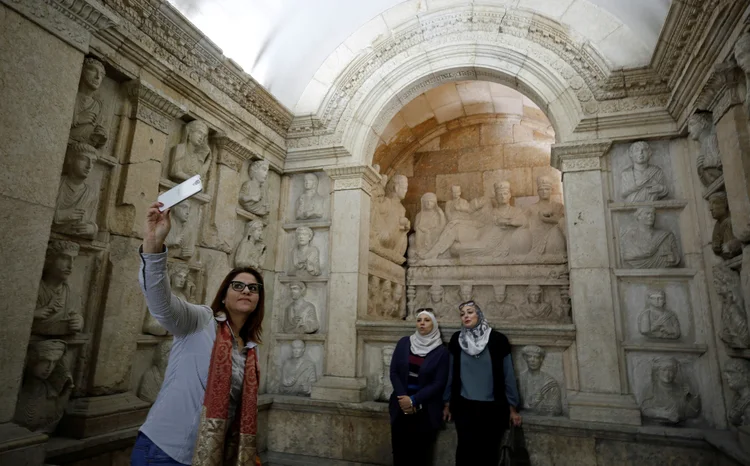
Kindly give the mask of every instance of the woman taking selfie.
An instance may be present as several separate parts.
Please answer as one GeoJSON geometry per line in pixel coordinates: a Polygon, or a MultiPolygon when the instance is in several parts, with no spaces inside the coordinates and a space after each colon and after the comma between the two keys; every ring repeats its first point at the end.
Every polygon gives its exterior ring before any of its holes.
{"type": "Polygon", "coordinates": [[[171,293],[167,269],[167,253],[164,242],[171,228],[169,210],[159,212],[160,203],[154,203],[148,209],[141,256],[139,280],[151,314],[167,330],[175,336],[163,384],[145,422],[141,427],[131,457],[131,466],[158,464],[163,465],[234,466],[259,464],[255,441],[257,433],[257,399],[259,378],[256,346],[261,340],[261,324],[264,313],[264,293],[262,276],[254,268],[238,268],[231,271],[222,282],[211,306],[191,304],[171,293]]]}
{"type": "Polygon", "coordinates": [[[516,426],[521,425],[521,417],[516,410],[519,399],[513,368],[510,343],[504,334],[491,329],[479,307],[472,300],[459,305],[462,328],[452,336],[448,349],[450,353],[450,374],[444,397],[445,402],[444,413],[445,420],[454,420],[457,434],[456,466],[498,466],[502,434],[511,422],[516,426]]]}
{"type": "Polygon", "coordinates": [[[393,389],[389,405],[391,424],[394,466],[429,466],[437,433],[442,424],[442,397],[448,378],[448,352],[442,343],[438,323],[431,309],[418,309],[416,320],[417,329],[413,335],[400,339],[393,353],[390,368],[390,377],[393,389]]]}

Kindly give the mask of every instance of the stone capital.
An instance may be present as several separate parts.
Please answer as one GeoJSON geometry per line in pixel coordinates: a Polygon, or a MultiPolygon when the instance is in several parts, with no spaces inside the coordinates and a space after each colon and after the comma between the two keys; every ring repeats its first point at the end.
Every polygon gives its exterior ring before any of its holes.
{"type": "Polygon", "coordinates": [[[260,155],[236,141],[230,138],[225,133],[217,133],[212,139],[218,151],[217,163],[228,167],[237,172],[241,171],[242,163],[246,160],[250,160],[261,159],[260,155]]]}
{"type": "Polygon", "coordinates": [[[114,27],[118,24],[117,16],[97,0],[0,0],[1,2],[83,53],[88,53],[91,34],[98,31],[114,27]]]}
{"type": "Polygon", "coordinates": [[[551,165],[564,173],[571,172],[600,170],[602,168],[601,157],[607,153],[611,147],[612,141],[607,140],[605,141],[591,141],[571,143],[557,144],[552,147],[551,154],[551,165]]]}
{"type": "Polygon", "coordinates": [[[744,97],[741,87],[744,85],[746,79],[743,72],[737,67],[735,61],[730,59],[729,61],[718,64],[714,67],[713,71],[708,80],[700,92],[696,101],[696,106],[698,109],[705,110],[712,112],[715,125],[732,106],[743,103],[744,97]]]}
{"type": "Polygon", "coordinates": [[[126,84],[128,96],[131,102],[131,118],[137,119],[158,130],[165,134],[169,133],[171,123],[174,119],[178,118],[187,113],[187,108],[179,104],[146,82],[141,80],[133,80],[126,84]]]}
{"type": "Polygon", "coordinates": [[[370,194],[373,185],[380,182],[381,177],[370,165],[357,165],[353,166],[338,167],[326,169],[325,171],[333,182],[333,191],[361,189],[370,194]]]}

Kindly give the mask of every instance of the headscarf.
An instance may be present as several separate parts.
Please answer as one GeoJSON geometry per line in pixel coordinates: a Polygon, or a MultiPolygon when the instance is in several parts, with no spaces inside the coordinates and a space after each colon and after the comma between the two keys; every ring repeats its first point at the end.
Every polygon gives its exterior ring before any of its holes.
{"type": "Polygon", "coordinates": [[[463,351],[472,356],[476,356],[484,350],[489,340],[490,336],[492,330],[478,305],[473,301],[469,301],[459,305],[459,310],[465,306],[470,305],[474,307],[478,316],[477,324],[471,328],[462,327],[460,331],[459,340],[459,344],[463,351]]]}
{"type": "Polygon", "coordinates": [[[410,348],[412,353],[418,356],[424,357],[436,348],[442,344],[441,334],[439,330],[438,322],[430,308],[429,308],[418,311],[417,317],[424,314],[430,317],[433,323],[433,328],[431,332],[424,336],[420,334],[418,330],[412,335],[410,337],[410,348]]]}

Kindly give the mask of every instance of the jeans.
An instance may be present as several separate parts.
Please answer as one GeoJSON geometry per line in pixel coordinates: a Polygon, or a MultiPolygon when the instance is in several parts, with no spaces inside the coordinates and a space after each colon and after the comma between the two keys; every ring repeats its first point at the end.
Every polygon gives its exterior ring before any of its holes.
{"type": "Polygon", "coordinates": [[[145,466],[149,465],[172,466],[188,466],[183,463],[179,463],[173,459],[163,451],[150,439],[144,434],[139,431],[131,456],[131,466],[145,466]]]}

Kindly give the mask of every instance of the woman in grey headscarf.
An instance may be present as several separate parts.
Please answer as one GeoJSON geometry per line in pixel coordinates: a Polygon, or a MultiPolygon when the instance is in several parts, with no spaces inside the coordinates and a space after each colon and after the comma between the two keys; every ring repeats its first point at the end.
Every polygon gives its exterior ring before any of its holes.
{"type": "Polygon", "coordinates": [[[517,426],[521,424],[521,418],[517,411],[519,399],[512,361],[510,343],[505,335],[491,328],[478,305],[472,300],[459,305],[462,328],[453,334],[448,347],[450,354],[450,374],[444,396],[444,420],[455,420],[458,439],[456,458],[456,466],[494,466],[498,464],[502,435],[511,422],[517,426]]]}

